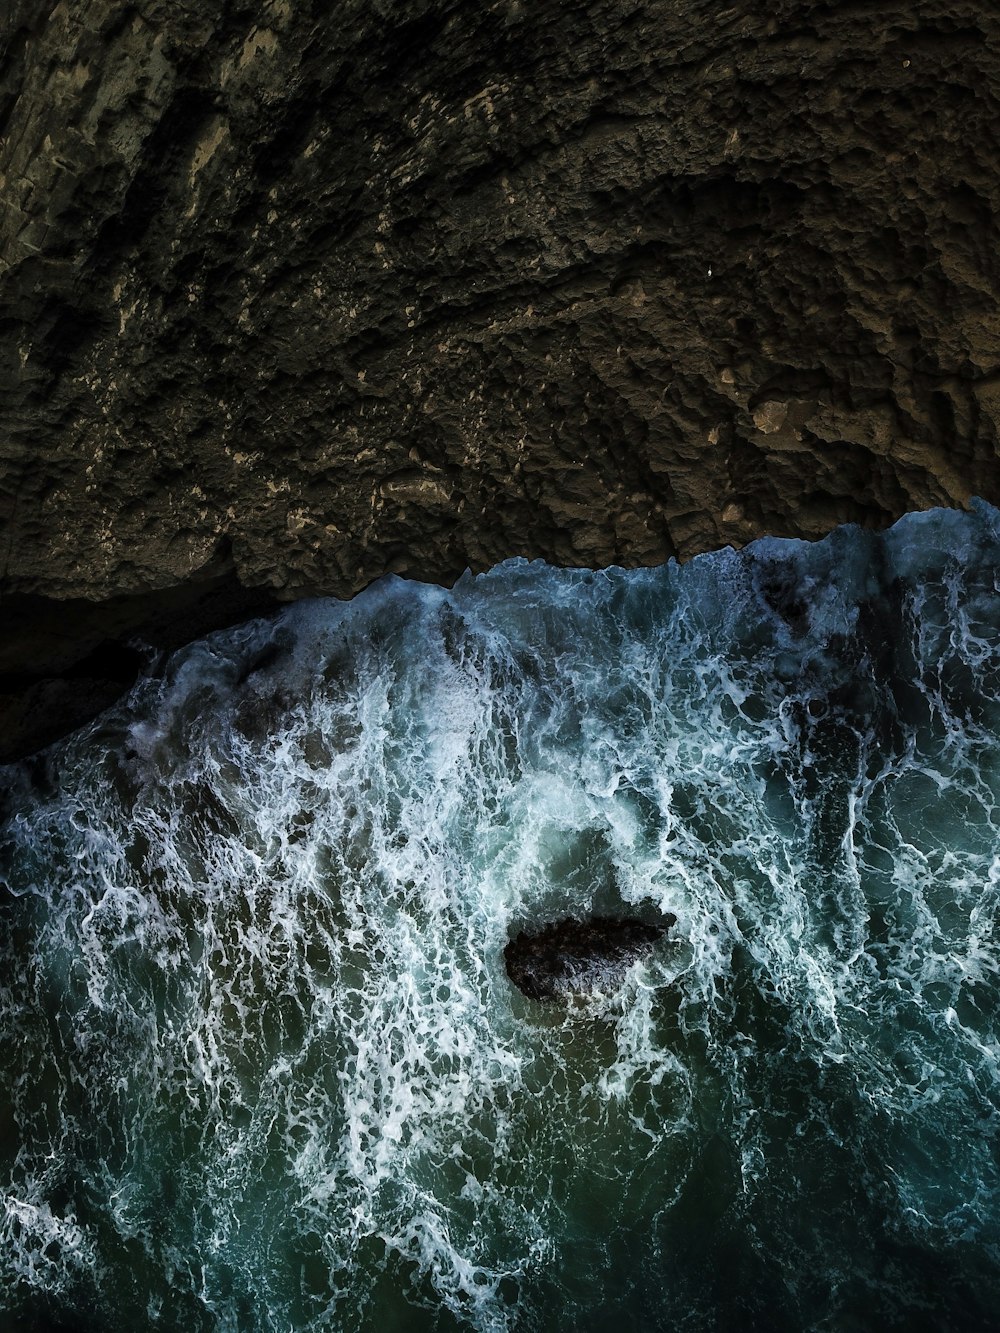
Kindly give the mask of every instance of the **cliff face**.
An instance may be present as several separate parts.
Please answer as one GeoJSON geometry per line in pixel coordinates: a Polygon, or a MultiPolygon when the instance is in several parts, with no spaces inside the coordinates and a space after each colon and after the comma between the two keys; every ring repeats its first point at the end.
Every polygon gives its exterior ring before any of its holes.
{"type": "Polygon", "coordinates": [[[518,553],[570,564],[648,564],[768,533],[817,537],[845,519],[880,526],[909,509],[1000,496],[1000,237],[1000,12],[984,0],[860,3],[675,0],[505,0],[472,4],[439,0],[198,0],[8,0],[0,68],[0,514],[4,637],[0,652],[0,757],[30,749],[89,713],[137,669],[130,636],[167,646],[211,625],[304,594],[350,595],[389,570],[442,581],[518,553]]]}

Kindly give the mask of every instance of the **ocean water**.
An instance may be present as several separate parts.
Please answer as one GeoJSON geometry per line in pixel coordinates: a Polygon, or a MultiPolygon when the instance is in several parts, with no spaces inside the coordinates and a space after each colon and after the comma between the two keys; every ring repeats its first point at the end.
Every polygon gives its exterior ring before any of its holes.
{"type": "Polygon", "coordinates": [[[650,571],[561,571],[516,560],[445,590],[388,578],[349,604],[321,600],[207,638],[180,652],[97,722],[36,761],[11,770],[0,854],[0,1328],[21,1331],[521,1331],[995,1329],[1000,1321],[1000,812],[1000,513],[984,504],[910,517],[881,536],[846,527],[817,545],[771,540],[650,571]],[[546,1005],[525,998],[507,980],[502,948],[523,927],[596,911],[677,922],[616,989],[546,1005]]]}

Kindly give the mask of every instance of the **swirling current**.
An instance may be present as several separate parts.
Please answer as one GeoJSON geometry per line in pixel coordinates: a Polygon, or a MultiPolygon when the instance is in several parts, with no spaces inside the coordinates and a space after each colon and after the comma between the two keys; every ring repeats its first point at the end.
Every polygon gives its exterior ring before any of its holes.
{"type": "Polygon", "coordinates": [[[566,571],[516,560],[445,590],[389,578],[348,604],[320,600],[205,638],[150,671],[119,706],[39,759],[6,770],[0,899],[0,1309],[11,1330],[355,1331],[924,1330],[996,1328],[1000,1301],[1000,839],[1000,513],[979,502],[969,511],[911,515],[882,535],[844,527],[819,544],[769,540],[653,570],[566,571]],[[627,913],[677,922],[616,989],[541,1005],[510,985],[502,953],[514,931],[569,916],[627,913]]]}

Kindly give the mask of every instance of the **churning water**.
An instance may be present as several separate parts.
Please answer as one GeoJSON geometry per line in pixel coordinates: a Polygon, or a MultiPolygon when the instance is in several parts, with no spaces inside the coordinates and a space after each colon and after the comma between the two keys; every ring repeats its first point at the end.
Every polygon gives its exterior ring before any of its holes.
{"type": "Polygon", "coordinates": [[[13,771],[0,877],[0,1305],[11,1328],[218,1330],[835,1330],[995,1329],[1000,1291],[1000,938],[1000,513],[981,504],[972,512],[913,515],[882,536],[844,528],[819,545],[772,541],[650,571],[569,572],[514,561],[447,591],[388,579],[351,603],[313,602],[198,642],[47,760],[13,771]],[[678,922],[615,991],[543,1005],[523,997],[506,978],[502,950],[514,931],[564,916],[622,912],[678,922]]]}

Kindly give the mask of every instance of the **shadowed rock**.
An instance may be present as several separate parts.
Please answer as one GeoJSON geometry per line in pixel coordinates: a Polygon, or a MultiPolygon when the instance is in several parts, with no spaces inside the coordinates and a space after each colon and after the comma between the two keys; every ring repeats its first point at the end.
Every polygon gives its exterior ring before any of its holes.
{"type": "Polygon", "coordinates": [[[665,914],[660,925],[631,918],[596,916],[583,921],[565,918],[536,930],[523,930],[509,942],[503,952],[509,978],[527,997],[541,1001],[618,986],[632,964],[648,956],[655,944],[676,921],[673,915],[665,914]]]}
{"type": "MultiPolygon", "coordinates": [[[[124,686],[121,656],[108,674],[75,679],[101,643],[170,646],[281,600],[355,593],[389,572],[445,582],[517,555],[569,566],[654,565],[769,534],[817,539],[845,520],[878,529],[913,508],[1000,497],[1000,9],[981,0],[887,0],[882,4],[684,0],[584,0],[583,4],[393,0],[392,4],[129,0],[6,0],[0,15],[0,755],[26,755],[94,715],[124,686]]],[[[806,613],[771,583],[793,627],[806,613]]]]}

